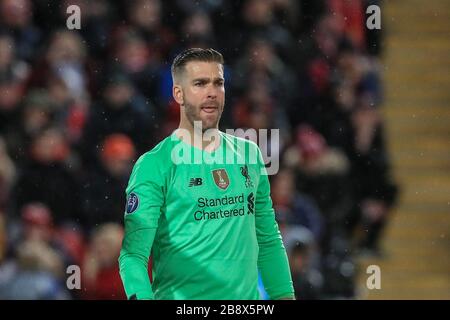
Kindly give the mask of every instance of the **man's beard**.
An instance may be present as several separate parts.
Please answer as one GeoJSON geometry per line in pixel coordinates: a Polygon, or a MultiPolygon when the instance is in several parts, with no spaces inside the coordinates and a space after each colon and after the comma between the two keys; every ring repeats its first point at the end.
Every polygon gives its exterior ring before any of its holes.
{"type": "Polygon", "coordinates": [[[194,121],[201,121],[202,126],[202,130],[203,134],[206,130],[213,128],[217,128],[222,112],[221,107],[218,102],[217,104],[218,112],[217,120],[212,123],[209,124],[204,122],[206,121],[200,118],[201,106],[197,107],[187,101],[185,97],[184,98],[184,105],[186,116],[188,120],[192,127],[193,129],[194,127],[194,121]]]}

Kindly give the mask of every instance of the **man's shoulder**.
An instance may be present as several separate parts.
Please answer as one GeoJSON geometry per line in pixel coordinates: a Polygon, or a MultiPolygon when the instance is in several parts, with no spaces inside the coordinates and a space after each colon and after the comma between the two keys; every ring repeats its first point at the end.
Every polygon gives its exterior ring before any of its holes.
{"type": "Polygon", "coordinates": [[[151,149],[140,156],[135,164],[144,165],[149,165],[154,166],[159,164],[163,164],[167,166],[170,162],[170,157],[173,145],[172,135],[169,135],[158,143],[158,144],[151,149]]]}
{"type": "Polygon", "coordinates": [[[257,149],[259,148],[257,144],[251,140],[234,135],[226,133],[222,131],[221,132],[221,133],[225,140],[230,143],[236,146],[244,146],[248,148],[249,147],[253,149],[257,149]]]}

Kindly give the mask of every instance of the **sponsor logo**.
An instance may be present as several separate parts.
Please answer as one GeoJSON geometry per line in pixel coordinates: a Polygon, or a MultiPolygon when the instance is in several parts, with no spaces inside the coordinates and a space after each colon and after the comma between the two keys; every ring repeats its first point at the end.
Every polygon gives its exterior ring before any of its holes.
{"type": "Polygon", "coordinates": [[[226,196],[219,198],[209,198],[201,197],[197,199],[197,208],[199,209],[194,212],[194,219],[198,221],[217,220],[227,218],[242,217],[254,214],[254,198],[253,193],[246,195],[242,192],[241,194],[232,196],[226,196]],[[248,210],[245,210],[245,203],[247,199],[247,206],[248,210]]]}
{"type": "Polygon", "coordinates": [[[247,202],[248,214],[254,214],[254,196],[253,192],[249,194],[247,198],[247,202]]]}
{"type": "Polygon", "coordinates": [[[202,182],[202,178],[191,178],[189,183],[189,187],[198,186],[202,185],[203,181],[202,182]]]}

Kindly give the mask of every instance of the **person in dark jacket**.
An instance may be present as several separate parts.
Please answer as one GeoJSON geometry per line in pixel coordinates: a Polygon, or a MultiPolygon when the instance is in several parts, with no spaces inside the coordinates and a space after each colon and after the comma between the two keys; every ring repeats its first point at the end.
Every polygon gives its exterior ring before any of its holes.
{"type": "Polygon", "coordinates": [[[47,128],[35,137],[30,147],[30,161],[20,171],[19,177],[14,189],[14,205],[18,215],[18,210],[25,204],[32,202],[40,202],[46,204],[54,214],[54,221],[56,225],[72,222],[79,223],[79,211],[80,203],[77,191],[78,187],[78,183],[74,173],[69,170],[65,163],[69,155],[70,151],[67,141],[61,131],[55,128],[47,128]]]}
{"type": "Polygon", "coordinates": [[[83,219],[87,229],[91,230],[98,225],[110,222],[121,223],[123,219],[125,196],[123,191],[127,184],[129,176],[136,153],[134,145],[130,138],[125,135],[116,133],[107,136],[102,145],[99,155],[100,165],[89,172],[85,177],[81,192],[82,197],[83,219]]]}

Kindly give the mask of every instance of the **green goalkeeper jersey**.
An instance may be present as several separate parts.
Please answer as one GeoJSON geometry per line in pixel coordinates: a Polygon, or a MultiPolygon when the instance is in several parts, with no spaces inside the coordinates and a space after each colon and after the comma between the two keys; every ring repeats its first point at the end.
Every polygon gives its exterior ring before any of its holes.
{"type": "Polygon", "coordinates": [[[259,299],[258,282],[258,269],[261,275],[265,288],[271,299],[294,297],[293,287],[286,253],[274,215],[270,193],[269,182],[258,145],[250,141],[220,132],[220,146],[213,152],[204,151],[184,142],[173,133],[151,150],[140,157],[133,168],[126,191],[127,201],[124,220],[125,233],[119,260],[121,277],[128,298],[149,299],[259,299]],[[152,254],[152,284],[148,275],[148,262],[152,254]]]}

